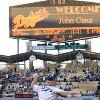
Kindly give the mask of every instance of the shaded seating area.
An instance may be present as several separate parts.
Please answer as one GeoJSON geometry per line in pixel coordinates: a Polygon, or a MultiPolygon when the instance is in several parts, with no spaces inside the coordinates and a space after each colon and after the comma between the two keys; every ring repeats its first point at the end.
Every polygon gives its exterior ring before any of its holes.
{"type": "Polygon", "coordinates": [[[75,51],[69,52],[56,55],[48,54],[37,52],[32,51],[24,53],[22,53],[14,55],[8,56],[4,55],[0,55],[0,62],[13,63],[25,61],[30,59],[28,58],[32,55],[35,55],[36,57],[36,59],[44,60],[47,61],[58,62],[58,63],[70,60],[72,60],[76,59],[76,55],[79,53],[82,53],[85,59],[96,60],[100,60],[100,53],[85,51],[77,50],[75,51]]]}

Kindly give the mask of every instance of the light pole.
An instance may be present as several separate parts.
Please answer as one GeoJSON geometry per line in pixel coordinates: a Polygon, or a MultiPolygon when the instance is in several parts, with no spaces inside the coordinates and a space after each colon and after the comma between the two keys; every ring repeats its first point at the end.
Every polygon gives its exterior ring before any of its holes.
{"type": "MultiPolygon", "coordinates": [[[[17,54],[19,54],[19,39],[17,37],[17,54]]],[[[19,61],[17,64],[17,69],[19,69],[19,61]]]]}

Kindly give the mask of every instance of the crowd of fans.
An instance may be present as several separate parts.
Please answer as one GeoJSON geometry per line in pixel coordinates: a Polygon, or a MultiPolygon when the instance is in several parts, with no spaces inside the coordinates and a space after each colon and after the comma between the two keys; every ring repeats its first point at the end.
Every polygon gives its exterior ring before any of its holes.
{"type": "MultiPolygon", "coordinates": [[[[100,79],[100,75],[99,71],[98,71],[93,68],[89,69],[90,68],[84,68],[82,72],[82,74],[80,74],[76,71],[68,70],[65,69],[61,70],[57,68],[50,68],[46,69],[42,69],[28,70],[26,72],[22,72],[6,71],[0,71],[0,92],[1,90],[0,94],[6,95],[7,94],[12,94],[12,95],[16,93],[33,93],[33,89],[31,87],[32,78],[34,78],[36,74],[37,73],[41,73],[41,72],[43,73],[43,77],[39,77],[38,83],[40,84],[38,85],[44,84],[42,83],[46,80],[45,79],[48,75],[52,75],[55,78],[56,84],[58,87],[64,89],[66,91],[74,91],[72,90],[77,89],[79,88],[77,84],[76,83],[80,82],[95,81],[99,81],[100,79]]],[[[80,93],[82,96],[87,95],[94,95],[96,90],[95,89],[93,90],[80,91],[80,93]]]]}

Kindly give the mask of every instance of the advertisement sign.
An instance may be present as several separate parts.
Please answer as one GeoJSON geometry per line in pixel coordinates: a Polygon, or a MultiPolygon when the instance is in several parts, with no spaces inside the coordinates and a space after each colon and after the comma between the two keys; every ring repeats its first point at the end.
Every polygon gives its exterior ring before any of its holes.
{"type": "Polygon", "coordinates": [[[45,3],[48,2],[49,4],[49,6],[45,5],[41,6],[37,5],[38,6],[31,6],[31,7],[27,5],[20,6],[10,7],[10,35],[11,37],[20,38],[32,39],[39,40],[45,40],[49,41],[58,42],[74,40],[80,38],[87,38],[100,35],[100,19],[99,21],[100,15],[100,5],[93,4],[91,5],[74,5],[74,6],[70,4],[71,2],[67,5],[65,1],[66,0],[51,0],[49,1],[51,2],[45,1],[45,3]],[[58,5],[61,4],[63,5],[58,5]]]}
{"type": "Polygon", "coordinates": [[[78,45],[43,45],[31,46],[27,47],[30,49],[31,47],[31,50],[57,50],[60,49],[58,50],[71,49],[87,49],[88,47],[88,45],[86,43],[85,45],[83,44],[84,45],[80,44],[78,45]]]}

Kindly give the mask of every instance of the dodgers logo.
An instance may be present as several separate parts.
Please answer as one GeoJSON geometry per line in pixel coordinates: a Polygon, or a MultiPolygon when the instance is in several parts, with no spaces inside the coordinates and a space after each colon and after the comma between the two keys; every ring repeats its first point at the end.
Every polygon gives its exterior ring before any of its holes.
{"type": "Polygon", "coordinates": [[[45,91],[52,92],[52,88],[51,90],[50,88],[46,86],[42,86],[41,89],[41,91],[45,91]]]}

